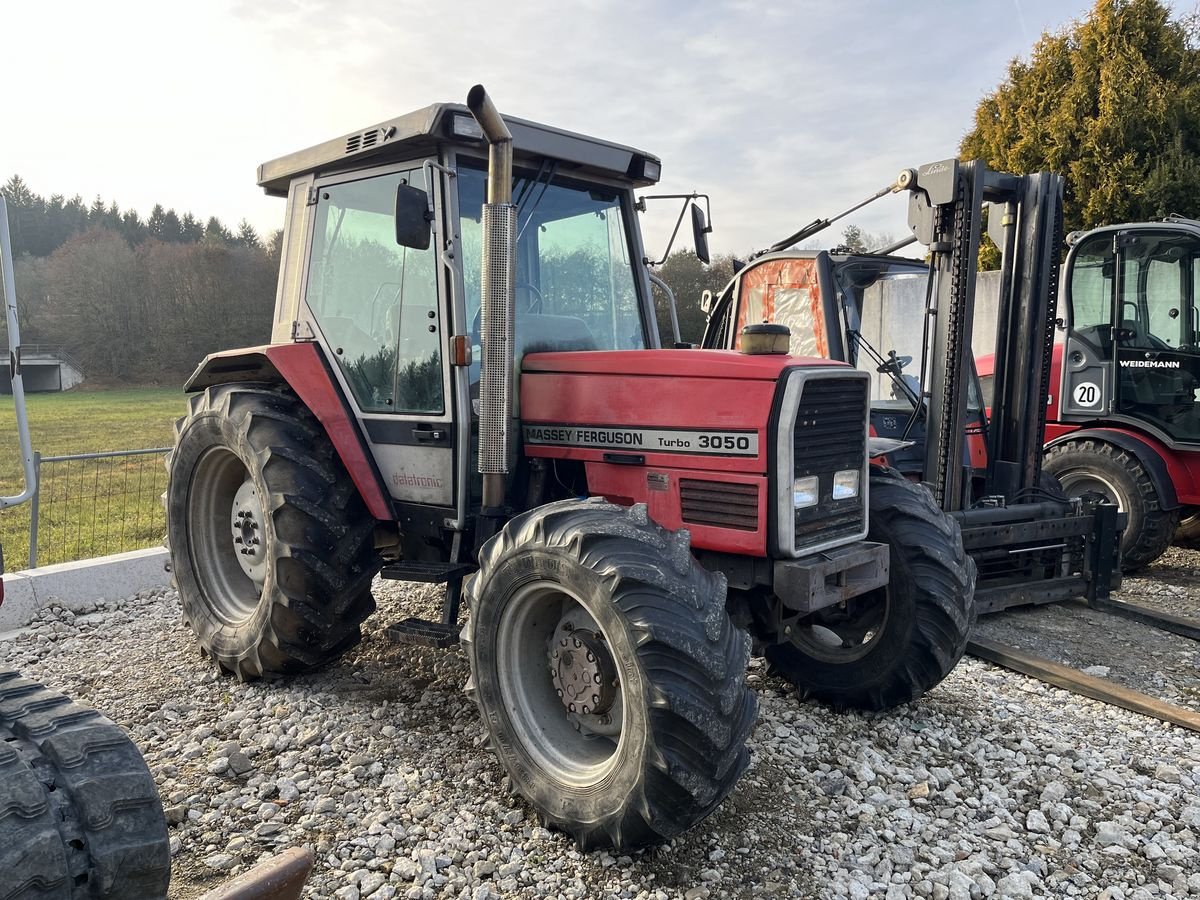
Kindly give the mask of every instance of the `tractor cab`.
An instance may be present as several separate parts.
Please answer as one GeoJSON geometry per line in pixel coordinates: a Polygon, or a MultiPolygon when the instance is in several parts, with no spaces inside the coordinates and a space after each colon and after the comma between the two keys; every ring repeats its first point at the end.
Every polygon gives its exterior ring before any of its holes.
{"type": "Polygon", "coordinates": [[[1099,229],[1075,240],[1066,265],[1067,288],[1062,318],[1065,352],[1057,419],[1066,422],[1106,419],[1116,424],[1126,423],[1146,431],[1168,446],[1200,446],[1200,314],[1195,303],[1200,277],[1200,222],[1178,219],[1099,229]]]}
{"type": "MultiPolygon", "coordinates": [[[[924,407],[922,399],[922,375],[926,368],[924,327],[931,270],[924,262],[910,257],[834,251],[777,251],[754,260],[737,274],[714,304],[702,346],[740,348],[744,327],[767,320],[790,329],[790,353],[842,360],[870,375],[870,419],[874,435],[910,444],[892,449],[887,456],[889,464],[907,474],[919,474],[924,464],[924,407]]],[[[979,380],[971,366],[967,395],[970,435],[965,447],[972,470],[986,468],[986,452],[982,439],[984,416],[979,380]]]]}

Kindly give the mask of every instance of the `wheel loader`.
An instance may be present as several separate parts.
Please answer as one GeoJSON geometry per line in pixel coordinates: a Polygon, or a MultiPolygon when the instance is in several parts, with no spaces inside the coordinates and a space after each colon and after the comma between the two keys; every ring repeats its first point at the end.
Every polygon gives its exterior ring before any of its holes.
{"type": "MultiPolygon", "coordinates": [[[[358,642],[376,577],[447,585],[440,620],[405,619],[386,628],[397,641],[445,648],[460,641],[472,671],[467,685],[503,769],[543,822],[572,834],[581,847],[644,845],[679,835],[715,809],[745,771],[757,702],[745,679],[749,654],[765,649],[801,692],[837,707],[884,709],[913,700],[942,680],[962,655],[974,617],[974,571],[955,524],[924,488],[896,475],[869,478],[869,376],[844,364],[775,352],[768,339],[754,353],[660,346],[634,192],[659,180],[660,159],[627,146],[500,114],[480,85],[461,104],[436,104],[261,165],[258,184],[287,203],[271,344],[210,355],[186,382],[189,403],[168,462],[168,543],[185,617],[203,649],[223,670],[245,679],[309,672],[358,642]]],[[[705,232],[703,212],[691,207],[697,238],[705,232]]]]}

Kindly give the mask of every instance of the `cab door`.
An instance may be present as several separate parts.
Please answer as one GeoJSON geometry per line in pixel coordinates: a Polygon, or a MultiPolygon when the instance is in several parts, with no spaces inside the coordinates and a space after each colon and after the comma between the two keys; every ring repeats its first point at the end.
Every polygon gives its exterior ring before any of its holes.
{"type": "Polygon", "coordinates": [[[371,170],[317,179],[302,313],[314,337],[323,344],[347,398],[361,423],[364,436],[393,500],[439,507],[453,507],[456,503],[451,394],[447,365],[446,304],[441,285],[438,241],[431,241],[429,249],[417,250],[396,244],[393,215],[397,189],[402,183],[428,189],[423,159],[371,170]]]}
{"type": "Polygon", "coordinates": [[[1189,230],[1159,226],[1098,233],[1085,238],[1073,252],[1069,268],[1069,321],[1062,397],[1064,417],[1107,418],[1138,425],[1171,445],[1200,443],[1200,357],[1196,300],[1200,237],[1189,230]]]}

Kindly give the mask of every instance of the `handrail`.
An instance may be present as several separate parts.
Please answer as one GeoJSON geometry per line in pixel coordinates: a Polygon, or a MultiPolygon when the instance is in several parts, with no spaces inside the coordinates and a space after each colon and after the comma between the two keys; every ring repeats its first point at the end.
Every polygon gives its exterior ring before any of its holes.
{"type": "Polygon", "coordinates": [[[4,197],[0,195],[0,279],[3,283],[3,292],[9,344],[9,368],[24,475],[24,490],[19,494],[7,497],[0,496],[0,510],[28,501],[36,491],[36,477],[26,409],[21,368],[21,351],[7,207],[4,197]]]}

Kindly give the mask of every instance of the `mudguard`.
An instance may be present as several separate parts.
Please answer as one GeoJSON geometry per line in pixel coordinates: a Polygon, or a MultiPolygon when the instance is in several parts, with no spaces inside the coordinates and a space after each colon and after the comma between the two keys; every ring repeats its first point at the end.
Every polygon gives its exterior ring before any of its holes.
{"type": "Polygon", "coordinates": [[[315,343],[299,342],[288,344],[267,345],[220,352],[206,357],[185,384],[185,392],[198,392],[217,384],[246,381],[287,384],[319,420],[372,516],[380,520],[392,520],[394,515],[378,470],[368,450],[358,425],[320,349],[315,343]]]}

